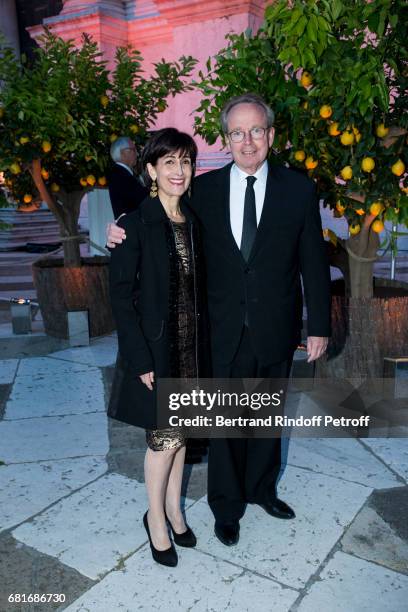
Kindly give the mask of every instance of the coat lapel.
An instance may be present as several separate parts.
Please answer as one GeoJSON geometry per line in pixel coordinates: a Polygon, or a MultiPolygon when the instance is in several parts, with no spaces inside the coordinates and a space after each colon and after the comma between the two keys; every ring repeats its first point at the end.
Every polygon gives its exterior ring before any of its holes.
{"type": "Polygon", "coordinates": [[[222,207],[223,213],[223,218],[225,226],[225,233],[227,237],[227,245],[235,257],[239,257],[241,264],[245,264],[245,261],[232,233],[230,211],[230,174],[233,161],[222,169],[221,179],[218,191],[218,196],[220,199],[220,207],[222,207]]]}
{"type": "Polygon", "coordinates": [[[275,214],[275,206],[278,199],[278,187],[272,164],[268,163],[268,172],[265,193],[265,197],[260,220],[248,262],[249,263],[256,255],[264,240],[268,240],[269,229],[273,223],[273,219],[275,214]]]}

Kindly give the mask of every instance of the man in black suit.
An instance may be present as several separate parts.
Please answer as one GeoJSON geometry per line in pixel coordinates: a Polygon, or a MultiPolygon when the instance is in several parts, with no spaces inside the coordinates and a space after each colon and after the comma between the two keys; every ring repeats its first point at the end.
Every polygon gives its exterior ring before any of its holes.
{"type": "MultiPolygon", "coordinates": [[[[307,349],[309,362],[317,359],[325,352],[330,331],[330,277],[315,186],[309,178],[285,167],[269,165],[267,158],[274,139],[273,112],[258,95],[248,94],[230,100],[223,110],[221,117],[222,128],[234,161],[223,168],[201,175],[194,184],[192,206],[201,221],[207,272],[208,303],[210,319],[213,374],[215,378],[286,378],[289,374],[295,349],[299,341],[302,322],[302,276],[308,316],[308,330],[307,349]]],[[[269,515],[284,519],[294,518],[294,511],[277,496],[276,487],[281,467],[281,442],[279,438],[236,439],[211,439],[208,469],[208,501],[215,517],[215,534],[224,545],[237,544],[239,537],[239,523],[247,503],[260,504],[269,515]]],[[[123,233],[110,228],[108,246],[121,241],[123,233]]]]}
{"type": "Polygon", "coordinates": [[[108,184],[110,199],[115,219],[124,214],[134,211],[145,198],[147,195],[147,191],[139,181],[133,170],[137,160],[136,147],[132,140],[126,136],[117,138],[112,144],[110,150],[110,154],[114,163],[108,175],[108,184]]]}

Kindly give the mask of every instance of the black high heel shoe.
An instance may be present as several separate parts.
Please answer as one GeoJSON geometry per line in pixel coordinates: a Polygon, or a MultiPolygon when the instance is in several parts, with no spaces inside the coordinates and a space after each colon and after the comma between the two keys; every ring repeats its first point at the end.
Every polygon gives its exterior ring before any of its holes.
{"type": "Polygon", "coordinates": [[[148,512],[146,512],[143,517],[143,523],[146,530],[148,536],[153,559],[158,563],[169,567],[173,567],[177,566],[178,560],[178,556],[173,544],[168,549],[161,551],[156,549],[153,544],[150,533],[147,517],[148,512]]]}
{"type": "Polygon", "coordinates": [[[195,547],[197,543],[196,537],[194,533],[186,523],[187,530],[181,534],[177,534],[174,530],[172,525],[166,514],[166,519],[169,525],[172,532],[174,541],[178,546],[185,547],[195,547]]]}

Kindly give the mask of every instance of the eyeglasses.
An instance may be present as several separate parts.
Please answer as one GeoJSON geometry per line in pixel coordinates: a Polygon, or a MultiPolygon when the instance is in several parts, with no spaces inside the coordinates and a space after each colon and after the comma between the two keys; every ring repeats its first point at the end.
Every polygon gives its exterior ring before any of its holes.
{"type": "Polygon", "coordinates": [[[252,139],[257,140],[262,139],[265,135],[267,128],[261,127],[252,127],[249,131],[237,130],[231,131],[228,135],[231,141],[235,143],[243,142],[246,133],[249,133],[252,139]]]}

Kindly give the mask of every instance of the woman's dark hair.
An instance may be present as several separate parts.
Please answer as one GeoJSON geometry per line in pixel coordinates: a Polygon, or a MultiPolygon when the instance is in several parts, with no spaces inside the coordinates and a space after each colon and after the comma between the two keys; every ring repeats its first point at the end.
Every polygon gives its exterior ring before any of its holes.
{"type": "Polygon", "coordinates": [[[190,135],[179,131],[175,128],[164,128],[153,133],[143,149],[141,157],[142,165],[142,176],[145,186],[150,189],[152,181],[147,170],[147,164],[149,163],[155,166],[159,158],[163,157],[170,153],[175,153],[179,151],[186,156],[190,157],[192,165],[192,176],[194,176],[196,166],[197,150],[197,146],[193,139],[190,135]]]}

